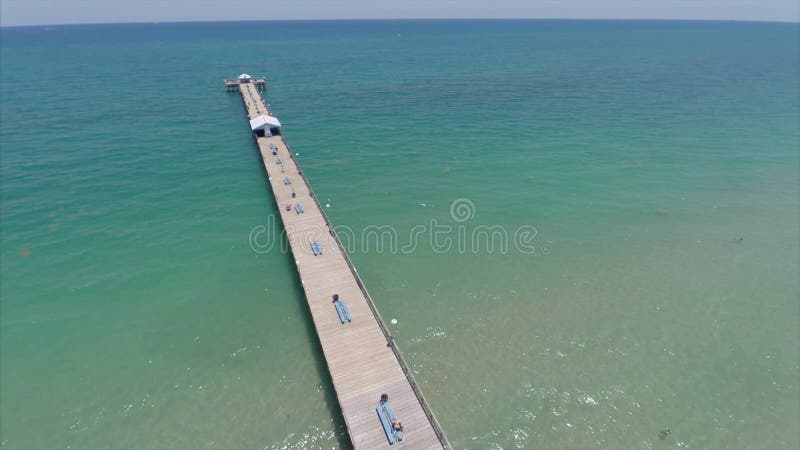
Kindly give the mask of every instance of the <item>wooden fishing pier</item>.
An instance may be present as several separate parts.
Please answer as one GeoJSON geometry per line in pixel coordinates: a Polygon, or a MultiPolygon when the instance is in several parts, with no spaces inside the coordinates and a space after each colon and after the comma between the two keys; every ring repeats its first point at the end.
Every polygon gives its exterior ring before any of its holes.
{"type": "Polygon", "coordinates": [[[410,365],[405,361],[358,273],[341,244],[326,214],[282,134],[279,121],[272,116],[260,94],[266,80],[244,74],[235,80],[224,80],[228,90],[240,92],[282,220],[315,327],[352,444],[356,450],[389,449],[452,449],[437,419],[414,379],[410,365]],[[375,409],[384,393],[388,395],[393,414],[403,425],[403,439],[392,444],[375,409]],[[342,320],[332,299],[335,294],[349,307],[351,322],[342,320]]]}

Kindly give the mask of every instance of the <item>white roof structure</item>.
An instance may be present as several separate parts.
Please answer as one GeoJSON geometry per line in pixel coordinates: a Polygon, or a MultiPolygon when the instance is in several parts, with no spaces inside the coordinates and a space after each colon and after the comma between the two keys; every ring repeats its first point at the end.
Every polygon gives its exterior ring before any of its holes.
{"type": "Polygon", "coordinates": [[[248,74],[244,73],[238,76],[239,81],[240,80],[249,80],[253,78],[248,74]]]}
{"type": "Polygon", "coordinates": [[[261,129],[277,128],[281,128],[281,123],[277,118],[273,116],[264,115],[260,115],[250,120],[251,131],[255,131],[261,129]]]}

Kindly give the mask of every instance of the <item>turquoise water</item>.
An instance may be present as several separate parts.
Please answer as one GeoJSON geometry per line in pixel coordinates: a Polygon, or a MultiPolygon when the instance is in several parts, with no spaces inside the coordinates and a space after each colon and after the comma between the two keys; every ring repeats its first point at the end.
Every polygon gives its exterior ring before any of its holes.
{"type": "Polygon", "coordinates": [[[536,228],[530,247],[509,246],[509,252],[435,247],[429,234],[419,235],[413,252],[353,245],[352,257],[385,318],[396,318],[395,335],[455,447],[469,449],[560,448],[741,448],[796,449],[800,443],[800,34],[798,24],[550,21],[397,21],[393,22],[302,22],[128,25],[3,29],[0,82],[0,278],[0,446],[5,449],[78,448],[349,448],[347,437],[289,254],[250,247],[251,231],[270,224],[275,210],[238,95],[226,93],[220,81],[244,71],[269,76],[268,100],[284,125],[284,133],[335,224],[359,236],[370,226],[393,226],[400,244],[410,244],[416,226],[450,226],[453,243],[485,224],[509,232],[536,228]],[[450,214],[455,200],[470,208],[465,220],[450,214]]]}

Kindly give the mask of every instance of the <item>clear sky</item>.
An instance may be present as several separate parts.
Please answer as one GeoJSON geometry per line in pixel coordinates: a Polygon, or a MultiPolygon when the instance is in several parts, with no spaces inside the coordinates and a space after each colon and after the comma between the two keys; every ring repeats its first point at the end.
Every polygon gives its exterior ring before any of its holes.
{"type": "Polygon", "coordinates": [[[51,24],[135,22],[206,21],[256,19],[303,19],[434,18],[628,18],[754,20],[800,22],[800,0],[1,0],[0,5],[0,26],[51,24]]]}

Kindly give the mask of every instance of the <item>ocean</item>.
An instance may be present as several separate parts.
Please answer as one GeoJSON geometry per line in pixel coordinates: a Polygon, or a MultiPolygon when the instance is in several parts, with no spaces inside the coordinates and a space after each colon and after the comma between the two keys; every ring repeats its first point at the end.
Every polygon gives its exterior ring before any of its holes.
{"type": "Polygon", "coordinates": [[[452,443],[457,449],[798,449],[800,434],[800,24],[652,21],[407,21],[179,23],[2,28],[0,39],[0,449],[345,449],[351,447],[290,255],[281,251],[280,222],[238,94],[227,93],[221,81],[244,72],[268,77],[266,98],[283,125],[283,132],[341,236],[384,318],[397,320],[393,333],[452,443]]]}

